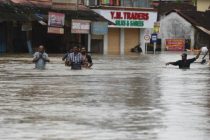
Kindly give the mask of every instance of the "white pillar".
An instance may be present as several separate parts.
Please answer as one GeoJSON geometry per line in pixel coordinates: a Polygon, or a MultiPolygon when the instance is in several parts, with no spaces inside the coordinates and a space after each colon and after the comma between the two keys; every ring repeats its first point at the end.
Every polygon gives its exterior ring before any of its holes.
{"type": "Polygon", "coordinates": [[[124,55],[125,51],[125,42],[124,44],[125,40],[125,36],[124,32],[125,34],[124,28],[121,28],[120,31],[120,55],[124,55]]]}
{"type": "Polygon", "coordinates": [[[195,45],[195,30],[192,26],[192,28],[190,36],[191,44],[190,49],[193,50],[195,45]]]}
{"type": "Polygon", "coordinates": [[[104,35],[103,38],[103,54],[106,55],[108,54],[108,33],[104,35]]]}
{"type": "Polygon", "coordinates": [[[145,29],[143,28],[141,29],[140,30],[139,35],[140,39],[139,37],[139,42],[141,43],[142,53],[145,54],[145,47],[146,49],[144,37],[145,33],[145,29]]]}
{"type": "Polygon", "coordinates": [[[88,34],[88,52],[92,51],[91,50],[91,34],[88,34]]]}

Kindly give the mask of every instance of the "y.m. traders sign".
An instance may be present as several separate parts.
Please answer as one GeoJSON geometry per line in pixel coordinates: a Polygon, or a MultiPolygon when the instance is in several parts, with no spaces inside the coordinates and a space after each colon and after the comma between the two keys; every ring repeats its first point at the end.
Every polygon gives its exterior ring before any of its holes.
{"type": "Polygon", "coordinates": [[[108,20],[116,24],[114,25],[108,26],[111,27],[128,28],[153,28],[154,24],[157,20],[157,12],[138,11],[130,11],[122,10],[124,11],[116,10],[103,10],[95,9],[97,10],[93,10],[108,20]]]}

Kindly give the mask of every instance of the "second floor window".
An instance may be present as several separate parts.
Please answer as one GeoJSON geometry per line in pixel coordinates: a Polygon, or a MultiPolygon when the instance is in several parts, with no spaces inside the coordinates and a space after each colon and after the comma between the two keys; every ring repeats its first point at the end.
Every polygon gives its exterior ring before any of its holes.
{"type": "Polygon", "coordinates": [[[100,0],[100,4],[103,5],[116,6],[120,6],[120,1],[122,0],[100,0]]]}
{"type": "Polygon", "coordinates": [[[150,7],[150,0],[100,0],[100,5],[114,6],[118,6],[133,7],[141,7],[146,8],[150,7]]]}

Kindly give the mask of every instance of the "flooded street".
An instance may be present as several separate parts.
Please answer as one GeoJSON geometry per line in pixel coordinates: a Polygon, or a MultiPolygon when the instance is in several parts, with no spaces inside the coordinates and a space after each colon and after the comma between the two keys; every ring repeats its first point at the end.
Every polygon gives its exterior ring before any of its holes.
{"type": "Polygon", "coordinates": [[[42,71],[33,69],[34,65],[29,57],[20,57],[16,58],[10,57],[0,57],[0,140],[178,140],[208,140],[210,136],[210,69],[208,65],[202,65],[199,63],[192,64],[190,70],[181,70],[173,66],[165,66],[166,62],[180,59],[180,54],[169,54],[164,54],[151,55],[115,56],[99,56],[93,55],[94,64],[93,69],[86,69],[79,71],[72,71],[69,67],[65,67],[60,57],[50,57],[52,62],[47,65],[47,70],[42,71]]]}

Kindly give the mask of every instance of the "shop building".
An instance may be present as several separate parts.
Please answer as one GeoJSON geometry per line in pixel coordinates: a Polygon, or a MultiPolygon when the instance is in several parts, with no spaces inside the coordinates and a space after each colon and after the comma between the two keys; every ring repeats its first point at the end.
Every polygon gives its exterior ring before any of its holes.
{"type": "Polygon", "coordinates": [[[141,44],[141,47],[144,52],[145,48],[145,38],[144,40],[145,35],[149,35],[152,33],[152,29],[154,26],[154,24],[157,20],[157,12],[153,9],[148,8],[146,9],[141,8],[113,7],[106,6],[102,6],[97,8],[92,8],[95,12],[99,14],[108,20],[114,23],[116,25],[109,25],[108,28],[108,32],[103,38],[103,49],[104,54],[121,54],[121,55],[130,53],[131,48],[133,48],[139,44],[141,44]]]}
{"type": "Polygon", "coordinates": [[[42,44],[44,45],[49,53],[63,53],[67,49],[71,48],[76,45],[82,47],[90,48],[91,42],[91,35],[90,30],[91,22],[99,22],[97,21],[109,22],[101,16],[90,9],[86,6],[75,1],[77,3],[70,3],[73,1],[63,1],[68,3],[62,3],[62,1],[56,0],[34,1],[36,0],[9,0],[7,1],[0,1],[0,11],[1,9],[0,18],[1,29],[0,32],[0,47],[1,53],[21,53],[30,52],[39,45],[42,44]],[[63,21],[62,27],[58,27],[63,30],[54,29],[49,31],[48,18],[50,12],[58,13],[57,15],[65,14],[65,19],[61,21],[63,21]],[[72,32],[72,20],[82,21],[82,23],[78,23],[81,28],[80,32],[72,32]],[[88,26],[84,25],[84,21],[88,23],[88,26]],[[83,32],[87,27],[89,31],[83,32]],[[82,27],[86,28],[83,31],[82,27]]]}
{"type": "Polygon", "coordinates": [[[204,46],[207,46],[209,49],[210,43],[209,39],[210,27],[210,11],[201,12],[197,11],[188,11],[172,10],[165,14],[165,15],[160,21],[160,32],[162,40],[162,49],[165,50],[169,50],[182,51],[188,49],[190,50],[199,49],[204,46]],[[187,47],[185,42],[188,40],[188,42],[189,48],[185,48],[187,47]]]}
{"type": "Polygon", "coordinates": [[[150,8],[150,0],[144,0],[140,1],[136,0],[131,1],[129,0],[118,0],[114,1],[110,0],[49,0],[42,1],[37,0],[10,0],[6,1],[0,2],[0,9],[2,12],[0,15],[0,22],[6,26],[6,30],[1,32],[0,37],[1,47],[4,51],[13,53],[20,52],[28,52],[30,47],[34,48],[41,44],[45,45],[48,52],[53,53],[62,53],[67,49],[72,48],[74,45],[83,46],[87,48],[89,52],[105,54],[125,54],[131,51],[129,50],[141,42],[143,49],[144,47],[144,38],[145,34],[149,35],[157,16],[157,12],[152,8],[150,8]],[[65,31],[60,34],[60,30],[56,30],[58,33],[49,33],[48,22],[48,16],[49,12],[61,13],[65,14],[65,25],[61,28],[65,31]],[[73,19],[82,23],[74,23],[82,27],[88,27],[82,24],[85,22],[89,22],[89,30],[83,29],[72,32],[73,19]],[[95,22],[102,22],[95,27],[91,24],[95,22]],[[106,27],[108,23],[110,28],[106,27]],[[135,7],[143,7],[141,8],[133,8],[135,7]],[[5,37],[6,41],[2,41],[5,37]],[[113,24],[117,24],[114,27],[113,24]],[[98,31],[92,31],[93,29],[98,31]]]}

